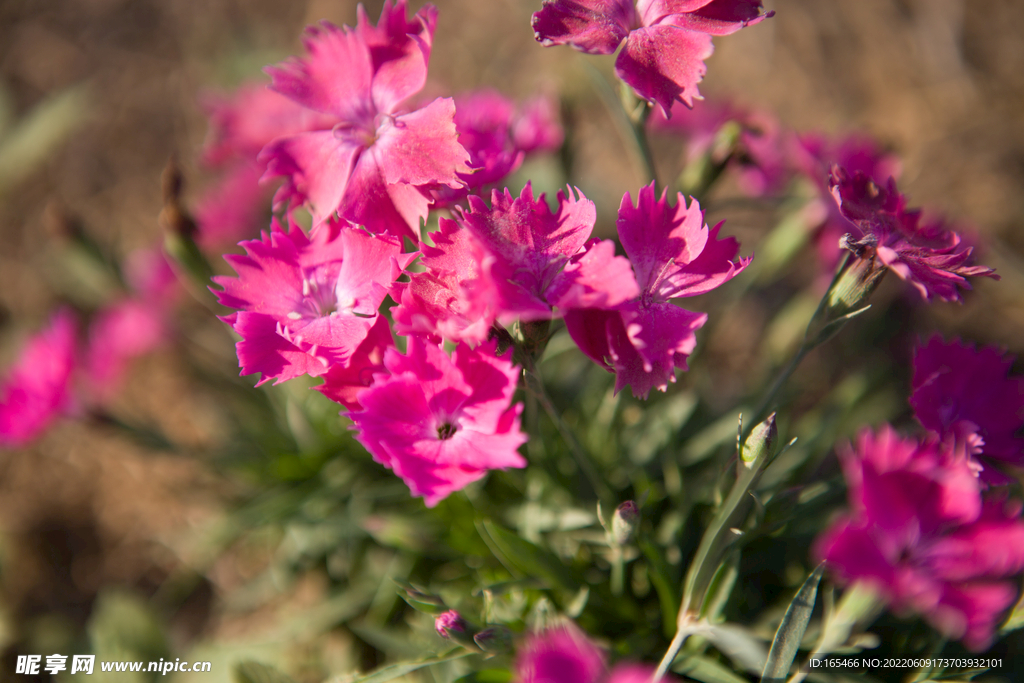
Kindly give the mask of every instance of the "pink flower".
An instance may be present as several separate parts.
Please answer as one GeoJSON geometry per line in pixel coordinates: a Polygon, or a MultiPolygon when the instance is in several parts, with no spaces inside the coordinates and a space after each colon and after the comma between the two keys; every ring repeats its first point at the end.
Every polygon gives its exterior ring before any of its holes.
{"type": "Polygon", "coordinates": [[[841,453],[853,513],[841,518],[816,542],[815,554],[829,561],[844,581],[864,581],[876,587],[898,612],[916,612],[949,637],[963,640],[971,649],[985,649],[1002,612],[1013,603],[1016,593],[1015,583],[1002,580],[1024,570],[1024,525],[1019,518],[1021,508],[994,501],[983,503],[976,478],[967,463],[935,439],[920,442],[901,438],[888,426],[875,435],[868,429],[859,436],[856,449],[848,448],[841,453]]]}
{"type": "Polygon", "coordinates": [[[597,683],[605,671],[606,661],[604,653],[571,621],[529,636],[518,652],[515,666],[517,683],[597,683]]]}
{"type": "Polygon", "coordinates": [[[515,200],[508,191],[493,191],[490,209],[479,197],[469,196],[469,210],[457,213],[457,222],[475,237],[493,259],[491,274],[494,285],[495,307],[500,321],[550,319],[553,315],[552,308],[602,307],[614,306],[637,295],[637,289],[627,260],[614,255],[614,242],[589,240],[597,216],[594,204],[578,192],[558,193],[556,212],[551,211],[543,194],[535,200],[529,182],[515,200]]]}
{"type": "Polygon", "coordinates": [[[427,506],[432,507],[450,494],[483,477],[488,470],[525,467],[526,463],[516,450],[528,439],[520,430],[521,404],[510,405],[519,373],[508,359],[510,355],[495,357],[493,344],[486,344],[474,351],[460,344],[451,358],[439,347],[415,335],[409,338],[407,355],[401,355],[394,349],[385,350],[384,365],[389,374],[379,374],[372,385],[357,395],[363,411],[350,413],[358,439],[378,462],[391,469],[409,486],[412,495],[424,497],[427,506]]]}
{"type": "Polygon", "coordinates": [[[372,384],[374,375],[386,371],[382,360],[387,349],[394,347],[394,340],[386,317],[378,316],[376,321],[370,329],[366,337],[356,349],[348,363],[344,365],[338,364],[330,366],[323,376],[324,384],[313,387],[332,400],[341,404],[351,411],[362,409],[357,398],[360,391],[372,384]]]}
{"type": "MultiPolygon", "coordinates": [[[[611,671],[607,679],[606,683],[650,683],[654,674],[656,671],[656,667],[632,663],[622,663],[615,666],[611,671]]],[[[671,680],[667,675],[660,679],[660,683],[667,683],[671,680]]]]}
{"type": "Polygon", "coordinates": [[[273,88],[304,107],[333,116],[334,125],[278,140],[265,148],[260,158],[268,163],[268,175],[287,178],[278,199],[307,203],[317,225],[334,214],[373,230],[416,239],[419,221],[427,216],[429,189],[442,185],[457,189],[465,184],[457,174],[470,172],[468,154],[457,141],[454,101],[440,98],[415,111],[405,111],[401,104],[424,87],[437,10],[428,5],[407,22],[405,0],[399,0],[394,6],[387,0],[377,26],[370,25],[361,9],[357,29],[339,28],[327,23],[307,29],[307,59],[295,59],[267,69],[273,80],[273,88]]]}
{"type": "Polygon", "coordinates": [[[203,245],[210,247],[235,243],[258,232],[259,227],[264,226],[269,222],[270,190],[259,183],[264,170],[257,163],[243,163],[232,166],[226,174],[210,187],[206,189],[196,203],[194,216],[198,230],[197,240],[203,245]]]}
{"type": "Polygon", "coordinates": [[[696,200],[688,206],[680,193],[675,208],[668,204],[666,189],[658,200],[652,183],[640,190],[635,208],[628,193],[623,197],[617,225],[621,242],[633,266],[640,291],[638,296],[607,311],[583,306],[566,314],[567,329],[582,351],[595,361],[616,375],[616,392],[629,383],[635,396],[646,398],[653,387],[665,391],[669,382],[675,380],[674,368],[687,369],[687,358],[696,344],[694,332],[706,322],[706,314],[690,312],[671,303],[672,299],[706,293],[733,278],[749,264],[751,258],[733,260],[740,246],[734,238],[717,239],[720,224],[709,230],[696,200]]]}
{"type": "MultiPolygon", "coordinates": [[[[914,358],[913,389],[910,401],[917,418],[925,428],[937,433],[942,439],[952,439],[971,448],[970,455],[986,462],[1004,463],[1020,467],[1024,466],[1024,439],[1017,435],[1024,422],[1024,377],[1008,376],[1015,358],[991,345],[979,349],[959,341],[944,343],[938,335],[916,350],[914,358]]],[[[992,484],[1008,484],[1012,480],[995,467],[981,467],[981,479],[992,484]]]]}
{"type": "Polygon", "coordinates": [[[446,339],[476,345],[486,340],[497,313],[491,267],[495,259],[470,232],[461,228],[452,220],[440,218],[440,230],[430,234],[435,246],[420,243],[421,263],[425,271],[411,274],[409,283],[395,283],[392,295],[400,304],[391,310],[396,332],[403,335],[420,334],[429,336],[434,340],[446,339]]]}
{"type": "Polygon", "coordinates": [[[0,447],[15,447],[25,445],[43,432],[56,417],[72,409],[71,376],[76,364],[75,343],[76,330],[73,314],[67,309],[62,309],[53,315],[47,328],[29,339],[20,356],[0,386],[0,447]]]}
{"type": "Polygon", "coordinates": [[[638,0],[635,7],[631,0],[545,0],[542,9],[534,14],[532,22],[536,38],[546,46],[568,44],[588,54],[613,54],[624,40],[624,46],[616,60],[616,74],[646,100],[658,103],[668,117],[676,100],[691,108],[695,99],[701,99],[696,87],[706,71],[704,61],[713,51],[711,36],[731,34],[746,26],[758,23],[774,13],[760,14],[761,0],[638,0]]]}
{"type": "Polygon", "coordinates": [[[412,274],[409,284],[396,286],[401,305],[392,310],[398,333],[417,333],[475,344],[484,340],[495,320],[505,324],[518,319],[526,321],[548,319],[572,308],[586,306],[601,307],[614,306],[635,296],[638,291],[627,259],[614,255],[614,242],[589,240],[597,213],[592,202],[581,195],[558,193],[558,209],[552,213],[543,195],[535,200],[529,183],[515,200],[508,191],[493,191],[490,209],[477,195],[468,197],[469,209],[456,208],[456,222],[441,219],[441,230],[431,234],[436,247],[422,245],[424,272],[412,274]]]}
{"type": "Polygon", "coordinates": [[[226,255],[240,277],[217,276],[213,280],[224,289],[216,293],[221,304],[238,311],[222,318],[243,338],[236,345],[242,374],[262,373],[261,384],[273,378],[278,383],[303,374],[323,376],[333,364],[346,367],[377,321],[378,309],[393,281],[416,255],[402,254],[398,239],[373,235],[331,220],[309,237],[295,225],[286,233],[275,220],[270,232],[260,239],[240,243],[247,255],[226,255]]]}
{"type": "Polygon", "coordinates": [[[511,101],[496,91],[489,89],[482,89],[455,97],[456,110],[454,118],[460,144],[469,152],[471,172],[458,174],[467,187],[456,189],[442,187],[434,192],[435,206],[446,206],[462,200],[470,193],[479,193],[482,188],[498,183],[519,168],[527,154],[534,151],[553,151],[562,145],[563,133],[554,105],[549,98],[541,96],[529,101],[520,109],[511,101]]]}
{"type": "Polygon", "coordinates": [[[966,278],[972,276],[998,277],[990,267],[968,265],[973,249],[962,242],[961,236],[946,229],[941,222],[922,224],[920,210],[906,211],[904,197],[897,191],[894,180],[890,179],[885,187],[879,186],[863,172],[848,173],[840,167],[833,167],[830,179],[830,189],[845,221],[848,247],[861,259],[870,261],[878,269],[888,269],[915,287],[926,301],[935,296],[946,301],[961,301],[960,288],[971,288],[966,278]]]}

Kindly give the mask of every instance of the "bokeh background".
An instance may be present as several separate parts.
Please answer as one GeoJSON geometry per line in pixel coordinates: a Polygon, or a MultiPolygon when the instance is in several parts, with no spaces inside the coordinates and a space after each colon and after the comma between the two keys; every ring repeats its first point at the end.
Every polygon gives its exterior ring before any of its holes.
{"type": "MultiPolygon", "coordinates": [[[[64,300],[86,305],[102,297],[102,288],[65,253],[66,234],[77,226],[119,255],[160,240],[161,172],[173,155],[184,170],[187,201],[210,179],[197,160],[207,129],[200,98],[262,76],[260,68],[299,52],[302,27],[322,19],[353,24],[356,3],[343,0],[0,0],[0,368],[11,362],[26,335],[42,326],[53,308],[64,300]]],[[[13,657],[26,643],[60,643],[85,627],[100,606],[116,604],[119,590],[163,604],[175,649],[203,640],[253,644],[275,624],[321,599],[324,587],[314,572],[256,604],[236,592],[265,566],[274,545],[251,542],[211,561],[199,540],[212,533],[247,486],[205,460],[230,433],[219,399],[202,382],[204,372],[235,371],[231,338],[204,307],[185,305],[181,325],[189,352],[176,347],[140,360],[116,406],[118,413],[156,426],[190,448],[188,453],[154,450],[108,426],[63,422],[28,449],[0,452],[0,646],[5,652],[0,679],[13,675],[13,657]]],[[[900,186],[914,205],[929,207],[973,227],[980,237],[982,261],[997,268],[1002,282],[981,281],[964,305],[906,306],[913,334],[935,329],[1024,352],[1024,13],[1018,0],[863,0],[845,3],[810,0],[765,0],[775,18],[717,42],[701,92],[775,114],[784,125],[802,131],[869,133],[903,160],[900,186]]],[[[642,180],[598,95],[585,61],[610,75],[612,58],[587,57],[567,49],[543,49],[534,41],[529,21],[540,0],[435,0],[440,12],[431,65],[430,92],[451,93],[487,85],[519,98],[541,89],[566,96],[572,183],[598,202],[601,230],[609,234],[621,193],[638,189],[642,180]]],[[[760,371],[748,365],[767,324],[754,302],[725,311],[705,342],[715,368],[691,380],[720,388],[723,407],[744,390],[734,378],[760,371]]],[[[727,192],[708,208],[750,249],[773,221],[765,209],[728,201],[727,192]]],[[[311,659],[330,662],[331,642],[308,643],[311,659]]],[[[677,149],[655,150],[666,173],[678,168],[677,149]]],[[[815,387],[815,361],[813,357],[798,381],[815,387]]],[[[379,15],[381,1],[365,2],[370,17],[379,15]]],[[[848,344],[832,353],[857,352],[848,344]]]]}

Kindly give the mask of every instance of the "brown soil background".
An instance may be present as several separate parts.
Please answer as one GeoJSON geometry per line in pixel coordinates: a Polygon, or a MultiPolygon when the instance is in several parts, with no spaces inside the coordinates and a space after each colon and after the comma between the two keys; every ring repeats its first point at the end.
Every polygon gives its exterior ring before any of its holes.
{"type": "MultiPolygon", "coordinates": [[[[904,170],[900,185],[915,205],[931,207],[974,225],[991,244],[984,259],[1003,275],[1002,283],[981,282],[966,306],[931,306],[922,324],[1024,352],[1024,49],[1024,6],[1017,0],[863,0],[845,3],[816,0],[768,0],[777,17],[731,37],[719,38],[701,91],[776,113],[783,123],[795,129],[870,133],[901,156],[904,170]]],[[[84,84],[89,90],[81,124],[51,155],[0,194],[0,358],[5,366],[26,334],[42,325],[54,304],[66,296],[66,284],[52,266],[61,216],[78,218],[96,239],[123,253],[159,240],[160,174],[172,153],[180,156],[194,197],[205,177],[195,161],[207,127],[197,103],[200,92],[230,88],[245,77],[260,77],[259,67],[299,52],[301,28],[319,19],[354,24],[356,3],[337,0],[286,2],[267,0],[0,0],[0,77],[16,119],[65,88],[84,84]]],[[[193,459],[153,454],[104,429],[64,422],[27,450],[0,453],[0,529],[3,533],[3,609],[16,624],[53,611],[81,624],[99,587],[118,583],[149,592],[183,561],[188,534],[219,514],[230,488],[193,459]]],[[[528,20],[540,3],[521,0],[437,0],[440,16],[432,60],[432,88],[455,92],[488,84],[518,97],[542,87],[574,93],[594,107],[574,138],[574,182],[596,199],[606,228],[622,193],[640,185],[622,143],[592,91],[580,61],[590,59],[607,71],[611,59],[586,58],[568,49],[543,49],[534,41],[528,20]]],[[[198,446],[215,441],[218,430],[216,405],[183,372],[179,358],[172,352],[146,359],[136,368],[119,409],[154,420],[198,446]]],[[[185,313],[193,334],[206,335],[225,361],[234,363],[229,338],[198,307],[185,313]]],[[[176,624],[183,642],[212,627],[210,601],[176,624]]],[[[214,593],[229,590],[234,581],[226,568],[214,578],[214,593]]],[[[731,221],[734,232],[753,229],[742,216],[731,221]]],[[[382,2],[370,0],[367,11],[375,18],[382,2]]]]}

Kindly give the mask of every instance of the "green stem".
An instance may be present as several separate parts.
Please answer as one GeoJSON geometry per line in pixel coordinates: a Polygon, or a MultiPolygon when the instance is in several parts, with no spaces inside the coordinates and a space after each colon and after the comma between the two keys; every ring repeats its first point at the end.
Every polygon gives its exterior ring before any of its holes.
{"type": "MultiPolygon", "coordinates": [[[[651,151],[646,134],[646,121],[651,109],[645,102],[642,111],[635,108],[630,112],[622,98],[618,97],[604,75],[587,60],[583,60],[583,64],[597,93],[609,112],[615,125],[623,139],[629,142],[640,170],[647,180],[657,180],[651,151]]],[[[624,92],[637,101],[628,86],[623,85],[624,92]]]]}
{"type": "Polygon", "coordinates": [[[613,550],[611,582],[611,588],[613,596],[620,596],[624,593],[625,573],[625,560],[623,550],[621,546],[615,546],[613,550]]]}

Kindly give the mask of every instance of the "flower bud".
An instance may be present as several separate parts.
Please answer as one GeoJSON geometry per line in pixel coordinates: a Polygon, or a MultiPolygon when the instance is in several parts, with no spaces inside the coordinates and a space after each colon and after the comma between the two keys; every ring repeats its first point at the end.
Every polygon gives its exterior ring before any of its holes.
{"type": "Polygon", "coordinates": [[[501,654],[511,651],[512,647],[512,635],[509,629],[503,626],[491,626],[481,631],[474,636],[473,639],[477,646],[484,652],[492,654],[501,654]]]}
{"type": "Polygon", "coordinates": [[[436,617],[435,622],[435,629],[442,638],[448,639],[465,633],[468,626],[456,610],[449,610],[436,617]]]}
{"type": "Polygon", "coordinates": [[[778,451],[778,432],[776,424],[775,412],[770,415],[753,429],[744,442],[740,451],[740,460],[743,466],[749,469],[755,467],[764,467],[774,458],[778,451]]]}
{"type": "Polygon", "coordinates": [[[618,506],[615,511],[612,519],[610,537],[613,544],[621,546],[629,543],[635,534],[638,525],[640,521],[640,512],[635,502],[630,500],[623,503],[618,506]]]}

